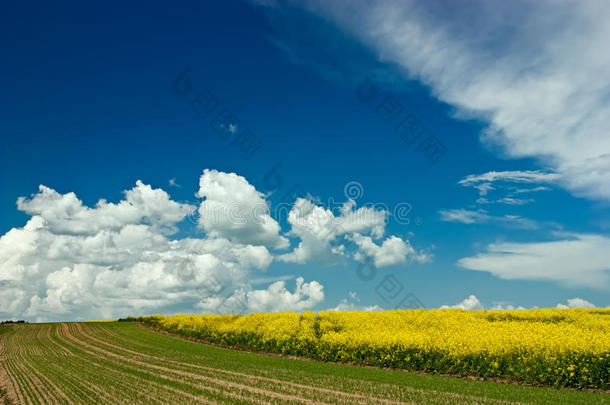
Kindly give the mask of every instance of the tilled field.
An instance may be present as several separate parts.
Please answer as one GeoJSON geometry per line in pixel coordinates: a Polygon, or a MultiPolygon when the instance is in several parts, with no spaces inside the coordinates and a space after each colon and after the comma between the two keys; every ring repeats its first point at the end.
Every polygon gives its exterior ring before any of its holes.
{"type": "Polygon", "coordinates": [[[114,323],[62,323],[0,326],[0,402],[17,404],[82,403],[306,403],[373,403],[377,404],[418,403],[452,404],[459,403],[493,404],[508,403],[607,403],[608,394],[549,389],[412,374],[404,372],[298,360],[226,349],[190,341],[156,332],[135,323],[114,323]]]}

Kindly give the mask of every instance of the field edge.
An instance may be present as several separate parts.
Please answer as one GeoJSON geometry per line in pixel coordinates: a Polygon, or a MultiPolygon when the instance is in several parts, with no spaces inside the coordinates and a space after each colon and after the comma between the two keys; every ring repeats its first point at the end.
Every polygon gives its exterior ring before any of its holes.
{"type": "Polygon", "coordinates": [[[492,383],[520,387],[550,389],[560,392],[563,391],[610,395],[610,390],[606,390],[591,388],[580,389],[571,387],[557,387],[539,384],[532,384],[515,380],[486,378],[469,375],[446,374],[396,368],[374,366],[372,365],[349,362],[336,362],[289,354],[285,354],[260,350],[246,346],[228,345],[188,336],[158,328],[143,322],[138,321],[133,323],[135,323],[142,327],[164,335],[206,345],[248,353],[258,354],[271,357],[324,364],[331,364],[335,365],[386,371],[398,372],[407,374],[434,377],[443,377],[466,381],[492,383]]]}

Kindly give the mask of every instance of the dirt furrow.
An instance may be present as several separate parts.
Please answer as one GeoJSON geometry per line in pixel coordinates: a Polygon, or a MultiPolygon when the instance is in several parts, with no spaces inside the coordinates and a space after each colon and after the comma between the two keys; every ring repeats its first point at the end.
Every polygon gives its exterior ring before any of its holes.
{"type": "MultiPolygon", "coordinates": [[[[59,327],[55,324],[54,333],[51,333],[49,337],[49,344],[53,347],[52,352],[54,353],[61,352],[61,357],[63,357],[62,363],[66,362],[74,366],[73,370],[77,370],[81,371],[77,375],[68,367],[59,366],[59,362],[56,363],[56,367],[63,377],[68,377],[63,383],[62,385],[64,389],[63,391],[65,395],[69,394],[74,396],[85,395],[90,399],[93,398],[89,395],[87,390],[83,390],[74,383],[76,381],[82,381],[83,374],[82,366],[79,362],[81,359],[58,342],[52,337],[56,335],[59,340],[59,327]]],[[[110,395],[104,395],[104,391],[98,387],[87,382],[85,385],[92,391],[98,394],[97,401],[100,397],[107,398],[111,403],[113,399],[110,395]]]]}
{"type": "Polygon", "coordinates": [[[23,365],[28,368],[32,376],[40,381],[44,385],[44,389],[48,396],[44,399],[47,399],[46,403],[50,403],[52,397],[52,402],[56,403],[60,401],[58,401],[58,396],[63,398],[64,402],[68,404],[73,404],[73,402],[50,380],[36,369],[36,367],[31,363],[32,362],[25,357],[21,360],[23,360],[23,365]]]}
{"type": "MultiPolygon", "coordinates": [[[[193,373],[161,366],[144,362],[137,360],[111,352],[90,344],[83,340],[78,339],[74,334],[69,337],[76,342],[111,357],[114,357],[124,361],[142,366],[195,379],[210,382],[215,384],[222,385],[236,389],[247,391],[283,400],[309,404],[319,403],[296,396],[283,394],[243,384],[233,382],[212,377],[208,377],[193,373]]],[[[93,340],[99,340],[81,332],[82,328],[80,324],[77,324],[77,329],[87,338],[93,340]]],[[[140,356],[148,356],[141,353],[133,352],[140,356]]],[[[164,362],[168,359],[162,359],[164,362]]]]}
{"type": "MultiPolygon", "coordinates": [[[[371,401],[375,403],[394,404],[404,404],[405,402],[391,400],[368,395],[356,394],[325,388],[310,385],[295,383],[289,381],[256,375],[249,374],[217,368],[188,363],[181,362],[130,350],[122,346],[119,346],[90,335],[81,328],[81,333],[89,339],[113,348],[139,356],[148,358],[189,368],[193,368],[217,373],[218,372],[245,378],[249,380],[254,380],[263,381],[283,386],[284,388],[287,386],[294,388],[300,392],[304,390],[314,391],[334,396],[338,396],[348,398],[355,401],[370,403],[371,401]]],[[[395,388],[399,390],[423,396],[434,395],[445,397],[457,400],[482,401],[486,403],[503,404],[507,404],[510,402],[504,401],[500,401],[486,400],[479,397],[451,393],[447,393],[434,390],[426,390],[388,385],[384,384],[385,386],[395,388]]],[[[125,340],[118,336],[118,340],[125,340]]]]}
{"type": "Polygon", "coordinates": [[[10,402],[17,403],[18,399],[17,394],[15,390],[15,384],[14,380],[10,377],[5,368],[6,354],[5,343],[4,345],[3,339],[0,339],[0,388],[4,389],[6,393],[6,396],[10,402]]]}
{"type": "MultiPolygon", "coordinates": [[[[222,369],[197,365],[189,363],[185,363],[167,359],[127,349],[121,346],[115,345],[90,335],[81,328],[78,329],[80,333],[88,339],[113,348],[130,353],[136,356],[143,357],[155,360],[178,365],[188,368],[196,368],[205,371],[211,372],[215,374],[219,372],[238,377],[245,378],[251,381],[256,380],[274,384],[285,390],[287,385],[294,389],[290,390],[295,394],[303,393],[303,389],[309,389],[329,395],[334,396],[338,393],[345,394],[353,400],[355,399],[359,400],[374,401],[382,404],[384,401],[377,398],[369,397],[359,397],[355,398],[352,394],[329,390],[319,390],[315,387],[296,384],[294,387],[290,384],[286,384],[287,381],[255,376],[248,374],[230,371],[222,369]]],[[[193,376],[201,377],[200,373],[193,376]]],[[[303,397],[298,397],[302,403],[303,397]]],[[[229,380],[221,380],[226,383],[229,380]]],[[[398,404],[398,402],[390,402],[394,404],[398,404]]],[[[80,328],[81,325],[76,325],[80,328]]]]}
{"type": "MultiPolygon", "coordinates": [[[[101,387],[90,383],[83,384],[83,377],[65,369],[63,369],[64,372],[72,377],[69,381],[72,392],[76,395],[83,395],[88,398],[91,403],[95,403],[100,402],[99,393],[97,396],[95,392],[103,392],[103,398],[107,398],[112,402],[112,396],[101,387]],[[93,385],[98,388],[94,390],[93,385]]],[[[70,350],[54,340],[53,343],[65,349],[63,350],[69,350],[71,355],[67,359],[67,361],[78,369],[79,364],[82,372],[82,362],[87,360],[83,357],[79,356],[76,351],[70,350]]],[[[68,343],[69,341],[64,336],[66,324],[59,324],[55,331],[56,336],[61,342],[68,343]]],[[[119,375],[115,383],[118,386],[123,386],[123,378],[119,375]]]]}
{"type": "Polygon", "coordinates": [[[324,388],[290,382],[283,380],[249,374],[217,368],[198,365],[171,360],[127,349],[99,339],[85,332],[79,323],[78,326],[79,332],[88,339],[95,341],[113,348],[119,350],[139,356],[153,359],[159,361],[197,369],[215,372],[219,372],[236,376],[251,380],[265,381],[283,386],[290,386],[302,390],[308,390],[328,394],[334,396],[339,396],[348,397],[355,400],[373,401],[378,403],[389,404],[405,404],[405,402],[399,402],[386,399],[350,393],[324,388]]]}
{"type": "MultiPolygon", "coordinates": [[[[89,389],[95,392],[102,393],[103,397],[108,399],[108,402],[113,402],[117,399],[113,394],[121,393],[119,396],[123,396],[129,393],[140,395],[146,398],[149,403],[160,402],[148,391],[138,391],[133,389],[132,381],[127,382],[125,374],[117,370],[104,366],[77,354],[77,352],[72,351],[74,360],[71,360],[75,363],[83,362],[88,363],[99,370],[100,374],[97,375],[98,379],[113,373],[115,377],[113,380],[112,392],[98,385],[88,381],[85,384],[89,389]],[[117,389],[122,387],[122,391],[117,389]]],[[[86,350],[80,345],[76,344],[68,338],[70,332],[67,324],[61,324],[56,336],[63,342],[68,345],[73,346],[77,349],[81,350],[95,357],[102,358],[99,354],[86,350]]],[[[72,374],[77,381],[80,376],[72,374]]],[[[80,390],[83,391],[82,387],[80,390]]]]}
{"type": "MultiPolygon", "coordinates": [[[[118,350],[130,353],[136,356],[143,357],[188,368],[193,368],[215,374],[220,373],[229,375],[250,381],[254,380],[276,385],[281,389],[285,391],[289,390],[291,394],[302,394],[304,390],[318,392],[333,397],[332,400],[343,404],[347,400],[352,404],[355,400],[358,403],[372,403],[370,402],[381,403],[404,404],[405,402],[388,401],[386,402],[381,398],[369,396],[356,396],[359,394],[351,394],[346,392],[320,388],[314,386],[292,383],[285,380],[276,379],[211,367],[203,366],[191,363],[187,363],[181,362],[130,350],[122,346],[118,346],[92,336],[82,330],[83,335],[89,339],[118,350]],[[343,399],[333,398],[337,396],[343,396],[343,399]]],[[[154,349],[155,346],[140,344],[131,340],[128,340],[115,333],[109,333],[108,328],[104,327],[103,330],[113,337],[113,342],[121,341],[131,345],[136,345],[154,349]]],[[[85,328],[91,331],[92,328],[85,328]]]]}
{"type": "MultiPolygon", "coordinates": [[[[127,362],[115,358],[113,359],[107,359],[98,351],[93,351],[87,350],[82,347],[83,345],[72,340],[71,339],[69,344],[74,345],[94,357],[105,361],[109,361],[116,365],[154,377],[182,384],[186,383],[182,380],[168,377],[168,376],[144,372],[140,367],[129,367],[127,362]]],[[[151,385],[159,389],[159,392],[164,393],[168,390],[180,395],[183,395],[187,397],[192,397],[201,403],[215,403],[201,396],[194,396],[191,394],[168,386],[156,383],[152,381],[146,380],[146,384],[151,385]]],[[[118,378],[125,375],[119,371],[112,370],[105,366],[101,365],[83,357],[80,357],[80,360],[87,362],[101,369],[105,374],[111,371],[117,374],[118,378]]],[[[222,395],[229,394],[217,388],[206,386],[200,384],[196,386],[206,391],[210,391],[222,395]]],[[[148,398],[152,401],[152,397],[148,398]]]]}
{"type": "Polygon", "coordinates": [[[34,387],[33,383],[25,377],[29,374],[23,370],[22,365],[23,347],[25,338],[17,333],[14,335],[16,342],[11,353],[12,357],[14,357],[11,362],[11,368],[16,379],[17,383],[17,390],[21,393],[22,403],[34,403],[36,389],[34,387]]]}
{"type": "Polygon", "coordinates": [[[23,353],[21,358],[23,366],[27,368],[34,377],[36,379],[44,386],[43,390],[49,395],[45,398],[47,403],[52,401],[54,402],[58,402],[58,396],[63,398],[64,402],[70,405],[72,402],[52,381],[40,372],[39,372],[37,368],[32,362],[31,355],[42,356],[44,352],[43,348],[45,344],[41,343],[49,340],[45,337],[50,330],[50,325],[39,326],[37,335],[30,335],[28,347],[37,346],[35,351],[29,351],[29,353],[23,353]]]}
{"type": "MultiPolygon", "coordinates": [[[[0,404],[7,402],[14,404],[60,403],[70,405],[77,403],[140,403],[153,404],[176,403],[197,403],[212,404],[232,402],[240,403],[281,404],[401,404],[430,403],[451,405],[455,403],[486,404],[518,404],[510,401],[492,399],[461,392],[448,392],[405,386],[397,381],[377,382],[356,376],[344,377],[331,375],[327,381],[323,374],[281,364],[266,367],[256,361],[241,364],[240,356],[225,358],[214,351],[209,351],[163,338],[135,325],[102,325],[83,323],[60,323],[22,326],[18,325],[0,335],[0,404]]],[[[166,333],[176,339],[181,337],[166,333]]]]}
{"type": "MultiPolygon", "coordinates": [[[[88,353],[97,358],[112,362],[114,364],[123,366],[125,368],[136,371],[154,377],[169,381],[192,386],[206,391],[210,391],[223,396],[223,395],[242,400],[246,398],[230,392],[224,392],[220,389],[199,384],[189,384],[180,379],[158,374],[148,373],[137,367],[129,367],[124,361],[112,360],[110,359],[106,360],[99,352],[95,352],[84,350],[88,353]]],[[[146,380],[145,383],[157,388],[162,392],[169,391],[174,393],[194,400],[200,403],[213,404],[217,403],[209,400],[201,395],[199,396],[165,385],[146,380]]],[[[80,359],[100,368],[105,373],[111,370],[107,367],[84,358],[80,359]]],[[[115,372],[118,376],[125,375],[118,371],[117,371],[115,372]]],[[[171,398],[174,400],[177,398],[171,398]]]]}
{"type": "Polygon", "coordinates": [[[24,403],[23,397],[18,388],[18,384],[15,378],[12,374],[8,372],[8,362],[4,359],[4,365],[2,366],[7,377],[9,384],[5,384],[4,388],[6,392],[6,397],[10,403],[18,404],[20,403],[24,403]]]}
{"type": "Polygon", "coordinates": [[[21,379],[22,383],[21,383],[23,390],[24,396],[23,394],[24,403],[30,403],[34,404],[40,402],[36,400],[41,397],[40,396],[35,384],[29,376],[28,372],[22,365],[20,361],[13,361],[13,368],[17,376],[21,379]]]}
{"type": "MultiPolygon", "coordinates": [[[[177,364],[200,369],[207,369],[240,376],[248,377],[254,379],[263,380],[280,383],[302,389],[308,389],[340,396],[348,396],[356,399],[371,400],[377,403],[394,404],[403,404],[406,402],[400,402],[359,394],[354,394],[342,391],[319,387],[304,384],[294,383],[289,381],[254,375],[221,369],[214,368],[164,359],[164,361],[168,361],[173,364],[177,364]]],[[[487,399],[475,396],[453,393],[444,392],[430,389],[420,389],[401,386],[393,386],[386,384],[381,384],[387,387],[395,387],[400,390],[416,394],[428,395],[433,394],[463,401],[474,401],[478,403],[482,401],[481,403],[502,405],[521,405],[517,402],[487,399]]],[[[163,331],[158,331],[171,336],[181,338],[174,334],[163,331]]],[[[106,342],[107,345],[120,349],[120,347],[106,342]]],[[[160,360],[162,359],[156,356],[156,359],[160,360]]],[[[122,350],[129,351],[127,349],[122,350]]],[[[154,330],[153,328],[147,327],[154,330]]],[[[205,344],[205,342],[200,343],[205,344]]]]}

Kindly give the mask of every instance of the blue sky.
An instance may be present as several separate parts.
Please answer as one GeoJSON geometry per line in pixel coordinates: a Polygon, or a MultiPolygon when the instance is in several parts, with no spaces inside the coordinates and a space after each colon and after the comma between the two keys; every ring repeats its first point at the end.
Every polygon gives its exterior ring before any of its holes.
{"type": "Polygon", "coordinates": [[[419,7],[382,2],[351,2],[348,8],[320,2],[270,4],[231,1],[214,4],[186,3],[171,8],[151,3],[110,8],[70,2],[32,7],[8,5],[2,17],[3,50],[0,134],[1,211],[0,272],[0,316],[33,319],[73,319],[159,312],[214,312],[214,293],[193,298],[209,280],[231,279],[221,286],[225,298],[245,296],[246,310],[301,310],[393,308],[410,292],[427,308],[460,304],[465,308],[554,307],[559,304],[610,306],[608,270],[610,171],[607,129],[601,125],[609,110],[607,87],[590,78],[609,72],[608,57],[595,57],[594,46],[606,39],[603,25],[599,8],[570,4],[549,13],[544,4],[493,10],[484,7],[468,12],[441,2],[419,7]],[[357,231],[333,235],[332,241],[314,240],[311,229],[275,215],[286,194],[296,185],[315,206],[329,208],[329,199],[338,203],[332,214],[339,219],[349,182],[355,194],[353,210],[375,203],[388,209],[383,225],[358,224],[357,231]],[[206,222],[202,201],[247,204],[265,201],[280,229],[244,223],[206,222]],[[118,207],[125,190],[134,190],[127,204],[141,210],[141,216],[115,226],[125,214],[93,209],[101,198],[118,207]],[[139,241],[164,239],[165,248],[121,245],[113,235],[128,225],[142,225],[139,241]],[[237,122],[227,140],[214,129],[214,118],[227,109],[237,122]],[[569,39],[551,36],[552,27],[576,12],[569,39]],[[421,144],[433,138],[445,152],[432,166],[421,144]],[[192,108],[203,90],[215,99],[213,111],[199,114],[192,108]],[[380,259],[373,280],[358,278],[358,264],[380,259]],[[411,146],[397,134],[396,127],[407,118],[411,136],[421,135],[411,146]],[[363,100],[357,89],[369,77],[377,90],[371,100],[363,100]],[[301,242],[313,238],[305,259],[287,257],[301,242]],[[192,240],[227,244],[222,254],[207,246],[184,248],[192,240]],[[224,265],[212,270],[201,259],[218,255],[224,265]],[[177,276],[184,260],[195,275],[185,280],[177,276]],[[235,138],[259,144],[251,156],[235,138]],[[241,252],[248,247],[265,249],[244,260],[241,252]],[[408,216],[396,219],[394,208],[409,207],[408,216]],[[27,231],[22,228],[37,216],[42,221],[27,231]],[[124,262],[125,253],[146,259],[124,262]],[[264,242],[251,236],[272,233],[264,242]],[[101,247],[90,241],[110,237],[101,247]],[[279,247],[278,238],[285,238],[291,245],[279,247]],[[59,194],[38,191],[41,184],[59,194]],[[573,53],[587,46],[575,63],[573,53]],[[73,192],[82,205],[65,196],[73,192]],[[337,260],[320,260],[326,253],[337,260]],[[149,261],[153,253],[164,259],[149,261]],[[340,254],[329,249],[344,246],[340,254]]]}

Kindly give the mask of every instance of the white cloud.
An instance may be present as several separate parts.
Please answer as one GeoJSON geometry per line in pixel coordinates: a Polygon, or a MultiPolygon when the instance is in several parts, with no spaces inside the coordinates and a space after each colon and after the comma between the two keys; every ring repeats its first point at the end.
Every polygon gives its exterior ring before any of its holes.
{"type": "Polygon", "coordinates": [[[359,304],[360,300],[355,292],[349,292],[349,298],[343,298],[337,306],[333,308],[327,309],[327,311],[336,311],[340,312],[355,311],[364,311],[368,312],[383,311],[384,309],[377,305],[367,306],[363,306],[359,304]]]}
{"type": "Polygon", "coordinates": [[[466,269],[489,272],[495,276],[510,280],[540,280],[553,281],[572,286],[583,286],[592,288],[603,289],[608,287],[610,281],[608,255],[610,248],[610,238],[601,235],[585,234],[566,235],[560,240],[544,242],[520,243],[495,243],[487,246],[486,251],[475,256],[463,258],[458,261],[458,265],[466,269]]]}
{"type": "Polygon", "coordinates": [[[315,281],[304,283],[304,278],[300,277],[296,281],[296,287],[294,293],[289,292],[285,287],[285,281],[278,281],[272,284],[266,290],[255,290],[247,292],[248,304],[248,308],[250,312],[268,312],[291,311],[301,311],[310,309],[320,303],[324,300],[324,293],[323,286],[315,281]]]}
{"type": "Polygon", "coordinates": [[[521,184],[554,183],[561,177],[558,174],[539,171],[509,171],[497,172],[493,171],[477,175],[468,175],[457,183],[463,186],[476,188],[479,192],[480,197],[476,203],[483,204],[498,203],[510,205],[523,205],[536,201],[532,198],[523,199],[517,196],[521,194],[537,192],[550,190],[550,187],[542,186],[523,188],[507,185],[511,183],[521,184]],[[488,197],[490,191],[501,191],[506,189],[507,193],[504,197],[492,199],[488,197]]]}
{"type": "Polygon", "coordinates": [[[447,309],[451,308],[455,309],[472,310],[481,310],[485,308],[483,306],[475,295],[471,295],[459,303],[451,306],[445,305],[441,306],[440,309],[447,309]]]}
{"type": "Polygon", "coordinates": [[[356,259],[365,260],[364,256],[372,258],[375,266],[379,268],[394,265],[406,263],[408,257],[419,262],[426,262],[430,260],[430,256],[424,253],[417,253],[408,241],[404,241],[400,238],[395,236],[391,236],[384,240],[380,246],[376,244],[371,237],[365,236],[355,233],[351,238],[361,250],[356,253],[356,259]]]}
{"type": "Polygon", "coordinates": [[[18,209],[30,215],[42,218],[50,231],[59,234],[75,234],[90,235],[95,234],[102,230],[117,230],[129,224],[148,223],[171,234],[176,230],[174,225],[185,218],[187,211],[187,206],[170,200],[169,195],[161,189],[154,189],[138,180],[134,188],[125,192],[126,199],[117,204],[109,203],[104,200],[99,200],[94,209],[84,206],[74,193],[60,194],[54,190],[43,185],[39,185],[39,192],[30,199],[21,196],[17,202],[18,209]]]}
{"type": "Polygon", "coordinates": [[[540,226],[538,223],[532,220],[515,215],[494,216],[487,214],[487,211],[480,209],[476,210],[458,209],[446,209],[439,211],[441,221],[468,224],[499,224],[507,226],[525,229],[536,229],[540,226]]]}
{"type": "MultiPolygon", "coordinates": [[[[471,295],[459,303],[454,305],[442,305],[439,309],[452,309],[475,310],[525,310],[526,308],[522,306],[515,307],[514,305],[500,302],[495,302],[491,307],[487,307],[482,304],[476,296],[471,294],[471,295]]],[[[556,308],[564,309],[573,308],[595,308],[595,305],[581,298],[573,298],[567,300],[567,305],[557,303],[556,308]]],[[[530,309],[538,309],[534,307],[530,309]]]]}
{"type": "MultiPolygon", "coordinates": [[[[275,258],[269,249],[287,247],[289,242],[280,232],[279,224],[269,216],[267,203],[262,195],[242,177],[232,173],[205,170],[201,176],[198,196],[202,198],[199,223],[206,233],[201,237],[172,237],[188,213],[188,206],[172,200],[167,192],[137,181],[135,187],[124,192],[125,198],[116,204],[101,200],[93,207],[84,206],[74,193],[61,194],[44,185],[30,198],[18,198],[18,208],[31,216],[24,227],[12,229],[0,237],[0,317],[23,317],[31,320],[96,319],[148,313],[280,311],[312,309],[324,299],[323,285],[298,277],[294,292],[287,290],[284,279],[257,276],[256,272],[266,270],[275,258]],[[271,283],[267,288],[255,289],[251,286],[271,283]]],[[[379,266],[404,262],[410,258],[421,261],[429,259],[427,254],[415,252],[408,241],[392,236],[382,241],[388,212],[366,207],[357,208],[351,199],[341,207],[338,215],[307,200],[299,200],[290,212],[291,236],[299,238],[299,245],[291,252],[278,257],[283,260],[301,262],[326,258],[372,257],[379,266]],[[356,253],[348,252],[345,246],[356,235],[356,253]]]]}
{"type": "Polygon", "coordinates": [[[511,191],[515,194],[531,193],[534,192],[547,191],[552,190],[548,187],[544,186],[537,186],[539,187],[527,188],[515,188],[511,191]]]}
{"type": "Polygon", "coordinates": [[[487,144],[501,149],[506,156],[514,158],[534,157],[561,177],[560,183],[575,194],[596,199],[610,199],[610,140],[607,123],[610,116],[610,89],[603,78],[610,76],[610,53],[606,52],[610,34],[610,7],[606,1],[564,2],[559,3],[549,0],[523,3],[475,1],[455,3],[381,0],[377,1],[355,0],[346,5],[339,2],[313,0],[297,4],[326,19],[333,22],[375,52],[379,60],[402,67],[408,77],[417,79],[429,87],[433,95],[455,107],[459,116],[479,118],[489,123],[481,138],[487,144]]]}
{"type": "Polygon", "coordinates": [[[388,213],[371,207],[362,207],[354,210],[355,202],[351,199],[343,205],[339,216],[337,216],[329,209],[313,203],[309,199],[298,198],[288,216],[288,221],[291,226],[290,235],[300,239],[297,247],[291,253],[279,256],[279,260],[288,262],[303,263],[313,259],[325,264],[336,263],[343,255],[345,246],[337,240],[342,237],[358,232],[369,233],[376,238],[383,236],[388,213]]]}
{"type": "Polygon", "coordinates": [[[385,232],[385,227],[389,213],[385,210],[366,206],[354,209],[356,205],[355,201],[350,199],[341,208],[341,215],[336,220],[344,232],[349,233],[359,233],[370,232],[374,238],[379,238],[383,236],[385,232]]]}
{"type": "MultiPolygon", "coordinates": [[[[205,238],[168,238],[187,214],[186,206],[171,200],[167,193],[138,181],[133,189],[125,191],[125,199],[115,204],[100,200],[95,207],[84,206],[74,193],[61,194],[45,186],[29,199],[20,198],[17,207],[32,216],[23,228],[14,228],[0,237],[0,317],[46,320],[115,318],[119,316],[164,312],[228,312],[260,307],[262,293],[252,289],[250,280],[252,271],[264,271],[274,258],[262,242],[275,246],[282,240],[272,226],[246,228],[238,227],[233,235],[224,228],[212,228],[205,238]],[[255,228],[266,234],[262,239],[249,235],[255,228]],[[246,301],[243,306],[238,305],[240,297],[246,301]]],[[[274,300],[279,300],[278,307],[287,310],[300,310],[316,305],[323,296],[322,286],[314,281],[305,283],[301,278],[294,293],[285,292],[278,283],[271,284],[267,290],[261,290],[274,300]]],[[[232,175],[214,172],[219,184],[201,188],[217,203],[221,203],[221,191],[225,185],[229,202],[244,202],[254,195],[248,187],[234,187],[232,175]]]]}
{"type": "Polygon", "coordinates": [[[290,235],[298,237],[300,240],[297,247],[292,252],[279,256],[278,259],[285,262],[304,263],[310,260],[314,259],[322,263],[333,263],[337,260],[330,244],[343,232],[335,220],[335,217],[331,210],[315,205],[308,200],[299,198],[296,201],[288,216],[288,221],[291,226],[290,235]]]}
{"type": "Polygon", "coordinates": [[[191,239],[169,240],[150,225],[128,225],[117,231],[102,230],[94,235],[77,235],[55,234],[48,229],[41,217],[33,217],[24,228],[11,230],[0,239],[0,282],[2,294],[17,295],[20,299],[12,304],[11,313],[38,319],[70,319],[86,317],[105,317],[164,310],[178,305],[186,308],[213,293],[205,288],[213,280],[218,280],[227,291],[247,285],[248,269],[265,269],[273,259],[265,247],[235,244],[223,239],[191,239]]]}
{"type": "MultiPolygon", "coordinates": [[[[486,189],[490,189],[492,183],[498,182],[532,184],[549,183],[554,183],[560,178],[560,174],[540,171],[504,171],[500,172],[493,171],[477,175],[468,175],[457,183],[466,187],[473,187],[480,190],[481,195],[487,194],[483,191],[486,189]],[[484,186],[484,190],[479,189],[483,184],[484,186]]],[[[539,191],[546,190],[549,188],[543,187],[536,187],[525,191],[539,191]]]]}
{"type": "Polygon", "coordinates": [[[362,207],[355,210],[355,202],[350,200],[343,204],[340,210],[340,215],[336,216],[330,209],[314,204],[310,200],[299,198],[295,203],[288,216],[288,221],[291,226],[290,235],[301,239],[293,251],[278,257],[280,261],[299,263],[303,263],[314,260],[322,264],[335,264],[350,255],[347,251],[346,244],[353,242],[356,246],[356,251],[351,255],[357,260],[364,260],[368,257],[373,259],[376,266],[381,267],[404,263],[410,258],[420,262],[431,261],[431,255],[423,252],[416,252],[409,242],[396,236],[390,236],[378,245],[373,240],[382,238],[385,232],[385,228],[388,212],[370,207],[362,207]]]}
{"type": "Polygon", "coordinates": [[[557,308],[563,309],[574,308],[595,308],[595,305],[590,302],[580,298],[573,298],[567,300],[567,305],[565,304],[557,304],[557,308]]]}
{"type": "Polygon", "coordinates": [[[280,226],[269,214],[269,208],[263,194],[256,190],[245,178],[234,173],[225,173],[206,169],[200,179],[200,188],[196,196],[204,199],[200,205],[199,214],[199,226],[204,229],[210,237],[228,238],[233,241],[240,243],[259,245],[276,248],[287,248],[289,244],[288,240],[280,235],[280,226]]]}
{"type": "MultiPolygon", "coordinates": [[[[525,310],[526,308],[521,306],[515,307],[514,305],[510,304],[503,303],[499,302],[501,303],[495,303],[488,309],[493,310],[525,310]]],[[[537,309],[537,307],[534,307],[530,309],[537,309]]]]}
{"type": "Polygon", "coordinates": [[[524,205],[536,201],[533,199],[523,199],[511,197],[504,197],[497,200],[498,203],[501,203],[509,205],[524,205]]]}
{"type": "Polygon", "coordinates": [[[510,205],[515,206],[525,205],[534,202],[535,200],[530,198],[526,199],[511,197],[503,197],[495,200],[482,197],[480,197],[475,201],[479,204],[485,204],[498,203],[510,205]]]}
{"type": "Polygon", "coordinates": [[[441,221],[450,222],[455,222],[467,224],[472,224],[482,222],[487,222],[490,218],[486,211],[482,210],[472,211],[474,210],[458,209],[448,209],[446,210],[440,210],[439,213],[441,216],[441,221]]]}

